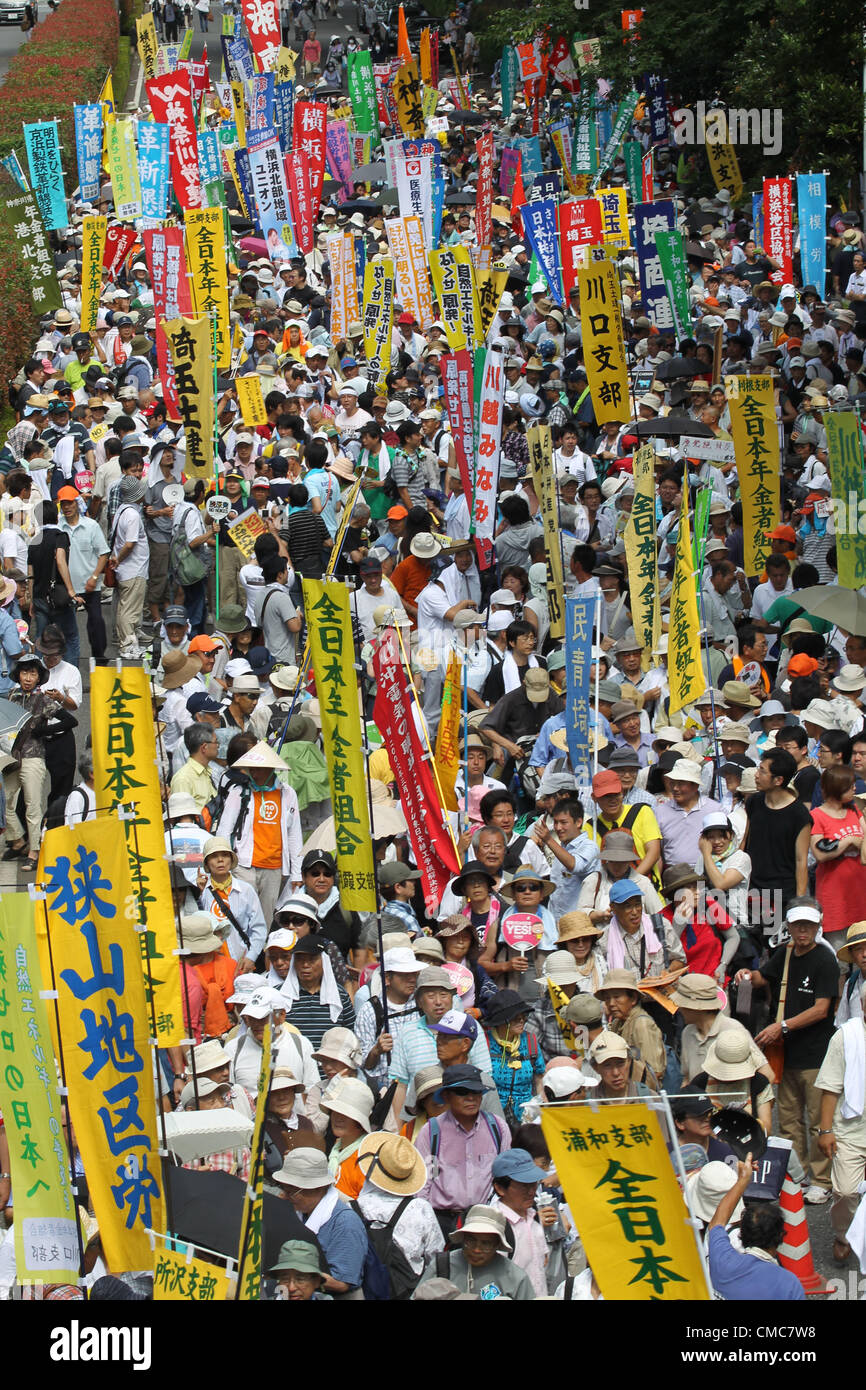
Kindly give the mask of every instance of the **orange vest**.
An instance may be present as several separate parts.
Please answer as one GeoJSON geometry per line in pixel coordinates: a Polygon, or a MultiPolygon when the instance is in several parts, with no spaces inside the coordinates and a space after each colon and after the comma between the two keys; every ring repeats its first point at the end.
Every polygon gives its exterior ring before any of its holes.
{"type": "Polygon", "coordinates": [[[205,1036],[220,1037],[227,1032],[231,1025],[231,1020],[225,1006],[225,1001],[233,992],[237,964],[228,953],[227,948],[223,945],[222,952],[211,961],[203,964],[196,964],[194,968],[204,991],[203,1020],[205,1036]]]}

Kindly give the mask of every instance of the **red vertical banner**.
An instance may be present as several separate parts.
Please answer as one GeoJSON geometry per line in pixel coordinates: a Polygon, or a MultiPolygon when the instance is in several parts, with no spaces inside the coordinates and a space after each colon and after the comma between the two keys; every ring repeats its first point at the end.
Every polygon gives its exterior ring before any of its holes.
{"type": "Polygon", "coordinates": [[[377,693],[373,709],[374,721],[382,736],[399,792],[401,806],[407,822],[409,839],[421,877],[422,887],[428,912],[435,915],[448,882],[458,871],[457,857],[445,820],[428,756],[415,722],[413,704],[395,630],[389,627],[384,633],[372,661],[377,693]]]}
{"type": "Polygon", "coordinates": [[[763,183],[764,234],[763,243],[767,255],[779,264],[780,270],[770,272],[769,279],[775,284],[788,284],[792,282],[793,264],[792,196],[792,182],[790,178],[765,179],[763,183]]]}
{"type": "Polygon", "coordinates": [[[479,407],[478,452],[471,503],[476,536],[492,541],[496,522],[501,434],[503,418],[505,381],[502,355],[499,349],[493,348],[487,352],[484,366],[479,407]]]}
{"type": "Polygon", "coordinates": [[[157,324],[155,339],[159,371],[169,418],[179,422],[182,418],[176,386],[174,368],[163,326],[164,321],[171,321],[181,316],[190,317],[193,311],[192,299],[185,254],[183,228],[172,228],[146,230],[143,235],[147,264],[151,280],[154,302],[154,314],[157,324]]]}
{"type": "Polygon", "coordinates": [[[204,204],[199,175],[197,137],[188,74],[178,71],[147,80],[146,84],[151,110],[156,121],[170,125],[170,148],[172,183],[177,200],[183,209],[198,208],[204,204]]]}
{"type": "Polygon", "coordinates": [[[625,43],[629,42],[629,38],[638,37],[633,31],[637,30],[644,14],[644,9],[637,10],[625,10],[621,11],[621,19],[622,29],[627,31],[627,37],[622,41],[625,43]]]}
{"type": "Polygon", "coordinates": [[[309,182],[312,222],[316,222],[321,201],[326,159],[327,117],[327,107],[325,103],[309,102],[297,102],[294,107],[293,118],[293,150],[308,161],[309,182]]]}
{"type": "Polygon", "coordinates": [[[261,72],[268,72],[274,70],[281,41],[278,0],[241,0],[242,13],[249,36],[252,49],[261,72]]]}
{"type": "Polygon", "coordinates": [[[523,236],[523,226],[522,215],[520,209],[526,204],[526,197],[522,177],[522,155],[519,151],[512,189],[511,206],[511,222],[515,235],[523,236]]]}
{"type": "Polygon", "coordinates": [[[113,224],[107,228],[103,258],[103,265],[108,273],[109,278],[113,280],[119,271],[127,255],[137,240],[137,235],[134,228],[124,226],[120,224],[113,224]]]}
{"type": "Polygon", "coordinates": [[[651,203],[654,199],[653,147],[651,145],[642,158],[641,167],[642,201],[651,203]]]}
{"type": "Polygon", "coordinates": [[[284,161],[288,190],[292,213],[295,237],[302,254],[309,254],[315,243],[315,220],[313,215],[309,164],[305,156],[299,151],[293,150],[286,154],[284,161]]]}
{"type": "Polygon", "coordinates": [[[432,85],[437,88],[439,80],[439,33],[438,28],[434,28],[431,34],[431,53],[432,75],[432,85]]]}
{"type": "Polygon", "coordinates": [[[473,401],[474,391],[473,357],[470,351],[464,349],[446,355],[441,359],[440,364],[446,410],[451,426],[451,434],[467,504],[471,505],[472,491],[472,469],[470,461],[474,461],[473,401]]]}
{"type": "Polygon", "coordinates": [[[578,271],[584,260],[582,248],[603,243],[603,236],[600,203],[594,198],[585,198],[562,203],[559,208],[560,243],[561,263],[564,296],[566,301],[572,288],[577,285],[578,271]]]}
{"type": "Polygon", "coordinates": [[[479,247],[492,247],[492,215],[494,148],[494,138],[491,130],[476,141],[475,146],[478,162],[478,174],[476,190],[476,210],[475,227],[476,241],[479,247]]]}

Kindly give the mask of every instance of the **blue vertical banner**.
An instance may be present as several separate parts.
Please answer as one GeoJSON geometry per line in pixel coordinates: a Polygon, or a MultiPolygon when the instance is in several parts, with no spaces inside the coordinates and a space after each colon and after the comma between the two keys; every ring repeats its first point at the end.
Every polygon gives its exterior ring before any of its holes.
{"type": "Polygon", "coordinates": [[[28,193],[31,191],[19,159],[17,153],[13,150],[6,156],[0,158],[0,163],[8,172],[23,192],[28,193]]]}
{"type": "Polygon", "coordinates": [[[432,194],[432,248],[438,247],[440,243],[444,203],[447,185],[445,178],[434,178],[431,180],[432,194]]]}
{"type": "Polygon", "coordinates": [[[592,646],[595,616],[595,597],[578,597],[565,599],[566,705],[565,711],[567,743],[573,770],[579,787],[590,782],[591,747],[590,732],[592,646]]]}
{"type": "Polygon", "coordinates": [[[243,198],[257,227],[260,236],[262,234],[257,202],[255,197],[251,173],[249,152],[247,148],[238,148],[235,153],[235,166],[243,198]]]}
{"type": "Polygon", "coordinates": [[[761,247],[763,244],[763,193],[752,193],[752,212],[753,236],[757,246],[761,247]]]}
{"type": "Polygon", "coordinates": [[[669,130],[666,89],[665,80],[657,74],[645,74],[644,79],[644,91],[647,115],[650,122],[650,136],[652,144],[669,144],[669,130]]]}
{"type": "Polygon", "coordinates": [[[556,204],[551,200],[529,202],[521,208],[525,239],[541,268],[555,303],[561,307],[564,305],[562,282],[558,225],[556,204]]]}
{"type": "Polygon", "coordinates": [[[270,129],[273,125],[275,78],[273,72],[255,74],[252,82],[248,128],[257,130],[270,129]]]}
{"type": "Polygon", "coordinates": [[[560,197],[562,190],[562,182],[561,175],[556,169],[546,173],[534,181],[528,195],[529,201],[534,202],[549,200],[555,201],[560,197]]]}
{"type": "Polygon", "coordinates": [[[216,130],[198,131],[198,152],[199,174],[202,187],[222,179],[221,162],[218,144],[218,138],[216,130]]]}
{"type": "Polygon", "coordinates": [[[797,211],[800,239],[800,262],[802,283],[816,286],[819,297],[823,300],[826,286],[827,261],[826,205],[827,201],[826,175],[822,173],[797,174],[797,211]]]}
{"type": "Polygon", "coordinates": [[[613,127],[613,115],[609,101],[599,101],[596,110],[596,124],[598,136],[598,145],[600,150],[604,150],[610,141],[613,127]]]}
{"type": "Polygon", "coordinates": [[[274,124],[277,130],[282,151],[284,155],[290,152],[292,148],[293,129],[294,81],[277,82],[274,88],[274,124]]]}
{"type": "Polygon", "coordinates": [[[69,220],[63,178],[58,122],[53,120],[24,125],[25,143],[32,186],[46,231],[61,230],[68,226],[69,220]]]}
{"type": "Polygon", "coordinates": [[[539,137],[530,137],[512,140],[514,147],[518,148],[521,154],[521,174],[525,192],[529,187],[530,183],[544,172],[539,137]]]}
{"type": "Polygon", "coordinates": [[[103,147],[103,126],[102,108],[100,103],[73,105],[75,138],[80,197],[82,201],[91,202],[98,199],[103,147]]]}
{"type": "Polygon", "coordinates": [[[662,266],[655,240],[655,234],[676,229],[676,213],[673,201],[664,201],[634,204],[635,234],[642,302],[645,314],[659,331],[675,330],[674,316],[665,284],[662,266]]]}
{"type": "Polygon", "coordinates": [[[252,84],[256,75],[252,53],[246,38],[242,38],[227,43],[225,50],[228,62],[232,71],[234,80],[252,84]]]}
{"type": "Polygon", "coordinates": [[[165,123],[138,121],[137,129],[138,159],[143,218],[162,221],[168,213],[170,178],[170,126],[165,123]]]}

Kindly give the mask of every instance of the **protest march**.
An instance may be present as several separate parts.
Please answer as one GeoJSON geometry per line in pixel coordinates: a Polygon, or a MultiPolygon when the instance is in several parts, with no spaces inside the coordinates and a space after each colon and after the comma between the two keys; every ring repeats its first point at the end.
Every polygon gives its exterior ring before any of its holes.
{"type": "MultiPolygon", "coordinates": [[[[490,6],[459,0],[454,10],[357,0],[91,0],[93,34],[128,32],[124,70],[94,58],[76,96],[43,94],[2,159],[0,197],[26,288],[0,441],[0,1302],[73,1304],[52,1359],[83,1359],[84,1302],[409,1301],[761,1302],[816,1302],[866,1297],[866,589],[864,498],[866,243],[861,195],[834,169],[802,167],[786,143],[753,175],[734,116],[712,98],[686,107],[673,75],[641,67],[641,9],[615,19],[631,65],[605,69],[609,22],[581,12],[493,46],[490,6]]],[[[83,0],[62,0],[43,15],[27,4],[16,64],[53,51],[83,0]]]]}

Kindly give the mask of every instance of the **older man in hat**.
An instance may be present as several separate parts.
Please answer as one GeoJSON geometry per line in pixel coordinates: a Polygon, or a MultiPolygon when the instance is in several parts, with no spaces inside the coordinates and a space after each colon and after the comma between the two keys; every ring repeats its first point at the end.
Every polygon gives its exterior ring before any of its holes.
{"type": "Polygon", "coordinates": [[[700,859],[699,839],[702,832],[704,817],[710,812],[723,810],[719,802],[701,794],[701,765],[688,758],[679,758],[668,775],[672,799],[668,802],[659,802],[656,808],[656,815],[662,835],[662,859],[667,866],[676,863],[696,864],[700,859]]]}
{"type": "Polygon", "coordinates": [[[325,1292],[338,1299],[363,1299],[361,1288],[368,1251],[368,1240],[362,1219],[350,1205],[342,1201],[336,1189],[326,1156],[320,1150],[299,1147],[286,1154],[282,1168],[272,1176],[308,1229],[316,1238],[331,1272],[325,1277],[322,1287],[325,1292]]]}
{"type": "MultiPolygon", "coordinates": [[[[407,1021],[395,1037],[389,1068],[389,1079],[398,1083],[394,1098],[393,1109],[395,1119],[399,1122],[404,1101],[408,1097],[412,1101],[412,1083],[418,1068],[437,1062],[439,1053],[435,1028],[445,1016],[455,1017],[454,1008],[455,984],[448,972],[438,967],[427,967],[420,972],[415,989],[415,1001],[419,1013],[414,1021],[407,1021]]],[[[490,1075],[490,1059],[488,1046],[482,1032],[476,1028],[475,1036],[469,1040],[465,1059],[486,1075],[490,1075]]]]}
{"type": "Polygon", "coordinates": [[[651,719],[655,704],[667,691],[666,673],[662,667],[652,665],[645,673],[642,668],[642,659],[643,647],[637,638],[633,628],[629,628],[626,634],[618,640],[613,648],[613,655],[622,678],[633,686],[643,697],[643,709],[647,711],[651,719]]]}
{"type": "Polygon", "coordinates": [[[230,954],[238,963],[238,973],[245,973],[256,969],[256,963],[264,948],[267,929],[260,902],[254,888],[246,881],[233,875],[238,863],[237,855],[227,840],[212,836],[204,844],[202,854],[202,869],[197,877],[202,910],[212,915],[215,933],[227,942],[230,954]]]}
{"type": "Polygon", "coordinates": [[[278,777],[286,769],[282,761],[266,743],[260,742],[234,762],[234,771],[244,777],[230,786],[216,830],[218,836],[229,841],[238,856],[237,874],[257,890],[266,923],[272,918],[276,902],[287,879],[297,888],[301,883],[302,839],[297,794],[278,777]]]}
{"type": "Polygon", "coordinates": [[[482,1110],[482,1094],[490,1085],[476,1066],[468,1064],[444,1066],[442,1086],[435,1096],[447,1106],[441,1116],[430,1119],[418,1138],[416,1147],[427,1163],[428,1179],[423,1191],[433,1207],[443,1233],[447,1237],[456,1229],[468,1209],[490,1192],[493,1161],[497,1155],[511,1147],[511,1136],[505,1121],[482,1110]]]}
{"type": "Polygon", "coordinates": [[[109,537],[109,542],[116,575],[117,603],[115,615],[115,633],[121,660],[138,660],[141,654],[136,635],[142,619],[149,566],[149,548],[141,508],[146,489],[143,479],[128,475],[120,483],[120,500],[109,537]]]}

